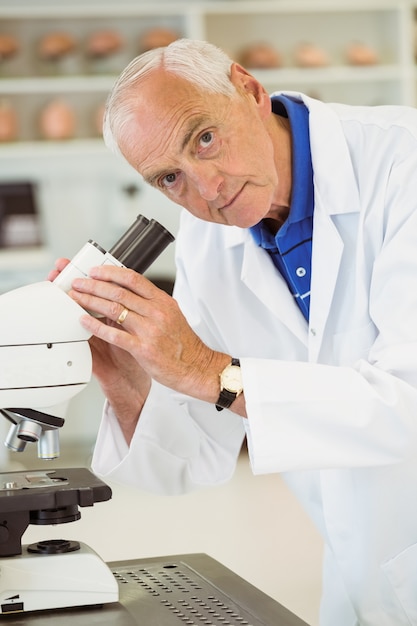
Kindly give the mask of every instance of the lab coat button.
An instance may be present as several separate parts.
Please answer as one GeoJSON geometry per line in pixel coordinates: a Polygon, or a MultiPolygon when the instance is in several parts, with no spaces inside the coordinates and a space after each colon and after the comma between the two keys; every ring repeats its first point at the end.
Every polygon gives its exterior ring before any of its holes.
{"type": "Polygon", "coordinates": [[[314,328],[310,328],[310,333],[314,336],[316,336],[316,329],[314,328]]]}
{"type": "Polygon", "coordinates": [[[305,268],[300,266],[296,270],[296,275],[299,277],[304,277],[306,274],[306,270],[305,268]]]}

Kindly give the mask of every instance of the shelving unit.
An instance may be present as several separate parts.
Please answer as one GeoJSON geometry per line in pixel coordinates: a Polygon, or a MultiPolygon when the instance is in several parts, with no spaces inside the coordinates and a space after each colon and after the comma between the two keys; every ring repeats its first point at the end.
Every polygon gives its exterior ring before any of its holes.
{"type": "Polygon", "coordinates": [[[311,92],[325,100],[338,99],[355,104],[397,103],[411,103],[413,96],[403,84],[411,62],[409,35],[406,31],[408,8],[405,4],[388,2],[347,3],[338,1],[331,3],[322,2],[297,2],[275,2],[262,4],[264,11],[258,11],[257,6],[247,5],[240,15],[237,29],[235,25],[236,17],[231,10],[230,3],[223,3],[217,13],[211,12],[206,19],[208,39],[232,51],[232,55],[248,43],[256,43],[259,39],[275,44],[282,58],[282,69],[262,73],[264,83],[271,91],[280,87],[311,92]],[[296,49],[305,41],[322,49],[329,61],[326,67],[305,69],[297,67],[295,60],[296,49]],[[346,50],[353,41],[365,43],[376,51],[379,61],[377,65],[361,67],[349,65],[346,59],[346,50]],[[231,40],[229,33],[235,33],[231,40]]]}
{"type": "Polygon", "coordinates": [[[53,3],[38,6],[31,0],[10,2],[10,6],[0,6],[0,31],[16,36],[21,43],[20,53],[0,64],[0,98],[7,100],[16,108],[20,122],[19,142],[40,139],[36,123],[40,110],[52,97],[62,97],[73,107],[78,120],[77,137],[97,136],[92,119],[94,111],[102,104],[118,73],[140,50],[139,40],[142,34],[155,27],[170,28],[181,36],[206,39],[220,46],[236,59],[246,45],[265,41],[280,53],[282,64],[277,70],[253,70],[270,91],[281,88],[305,91],[323,99],[365,104],[392,103],[416,105],[413,20],[416,3],[409,0],[371,0],[366,3],[356,1],[302,0],[223,1],[215,0],[204,2],[135,2],[131,0],[122,4],[89,2],[53,3]],[[45,64],[39,60],[36,50],[41,36],[54,31],[63,31],[74,37],[77,49],[65,62],[45,64]],[[86,40],[92,32],[111,29],[120,33],[124,42],[122,50],[101,64],[88,59],[85,50],[86,40]],[[297,68],[294,57],[298,46],[305,42],[321,47],[330,61],[325,68],[297,68]],[[378,64],[364,67],[352,66],[346,61],[346,49],[354,41],[364,42],[373,48],[378,56],[378,64]]]}

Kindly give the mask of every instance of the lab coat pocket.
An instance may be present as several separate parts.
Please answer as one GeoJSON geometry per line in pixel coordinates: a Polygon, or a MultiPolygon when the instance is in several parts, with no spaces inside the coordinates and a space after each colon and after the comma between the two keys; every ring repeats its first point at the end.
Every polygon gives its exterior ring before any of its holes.
{"type": "Polygon", "coordinates": [[[382,569],[391,585],[398,601],[411,624],[417,624],[417,597],[416,593],[417,585],[417,543],[409,547],[382,565],[382,569]]]}
{"type": "Polygon", "coordinates": [[[336,333],[333,337],[333,353],[336,362],[340,365],[350,366],[358,360],[362,358],[367,358],[370,349],[376,337],[376,330],[372,321],[364,326],[341,333],[336,333]]]}

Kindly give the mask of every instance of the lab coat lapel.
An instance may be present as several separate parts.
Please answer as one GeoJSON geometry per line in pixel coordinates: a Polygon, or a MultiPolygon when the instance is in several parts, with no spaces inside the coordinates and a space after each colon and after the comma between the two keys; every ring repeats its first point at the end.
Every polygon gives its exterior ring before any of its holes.
{"type": "Polygon", "coordinates": [[[315,200],[313,232],[312,272],[310,310],[309,358],[312,362],[318,359],[326,324],[330,314],[344,247],[343,239],[338,231],[332,216],[338,216],[340,220],[345,215],[360,211],[359,195],[347,143],[340,120],[330,108],[315,100],[305,98],[305,103],[310,111],[310,139],[314,176],[315,200]]]}
{"type": "Polygon", "coordinates": [[[268,259],[269,263],[265,263],[266,252],[255,244],[250,234],[245,242],[241,276],[243,282],[271,312],[275,316],[288,327],[291,332],[305,344],[307,343],[307,324],[284,280],[275,267],[272,260],[268,259]]]}
{"type": "MultiPolygon", "coordinates": [[[[264,257],[266,252],[258,248],[248,232],[245,242],[241,279],[268,309],[289,328],[291,332],[309,346],[309,357],[313,362],[318,360],[325,327],[330,314],[337,279],[343,254],[344,243],[331,216],[336,215],[341,216],[360,210],[359,195],[346,140],[340,119],[330,107],[318,101],[296,93],[289,95],[303,99],[310,112],[310,138],[314,175],[315,200],[313,236],[313,247],[310,316],[309,332],[304,318],[293,298],[284,280],[279,274],[272,261],[266,265],[264,257]]],[[[236,245],[243,235],[237,235],[238,229],[231,229],[229,245],[236,245]]]]}
{"type": "Polygon", "coordinates": [[[340,266],[344,244],[330,216],[316,206],[314,218],[312,265],[313,269],[311,283],[310,313],[309,334],[309,360],[315,363],[318,359],[326,323],[329,316],[340,266]]]}

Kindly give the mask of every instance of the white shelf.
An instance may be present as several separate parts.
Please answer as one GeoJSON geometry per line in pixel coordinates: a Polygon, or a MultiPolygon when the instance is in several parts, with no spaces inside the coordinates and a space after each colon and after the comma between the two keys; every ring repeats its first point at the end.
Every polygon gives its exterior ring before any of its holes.
{"type": "Polygon", "coordinates": [[[398,65],[380,65],[376,67],[357,67],[337,66],[307,69],[303,68],[285,68],[274,70],[253,70],[254,75],[262,82],[267,84],[274,83],[277,85],[286,85],[290,83],[305,83],[309,84],[324,83],[331,83],[335,84],[339,83],[366,82],[381,82],[398,80],[398,65]]]}
{"type": "Polygon", "coordinates": [[[65,141],[31,141],[13,142],[0,144],[0,159],[12,160],[42,158],[58,158],[63,156],[76,158],[82,156],[82,157],[101,156],[109,153],[109,150],[105,147],[104,142],[100,137],[96,139],[73,139],[65,141]]]}
{"type": "Polygon", "coordinates": [[[70,17],[79,18],[94,18],[101,17],[155,15],[156,13],[167,16],[183,14],[193,5],[193,0],[186,2],[167,1],[157,2],[150,0],[131,0],[131,2],[109,2],[97,0],[96,2],[80,0],[76,0],[70,3],[63,2],[59,3],[55,0],[40,4],[31,1],[21,2],[9,0],[9,6],[6,6],[6,0],[3,1],[4,6],[0,6],[0,16],[6,19],[40,19],[44,20],[61,19],[70,17]]]}
{"type": "Polygon", "coordinates": [[[222,47],[239,61],[239,51],[249,43],[265,41],[276,47],[282,59],[282,66],[275,70],[252,70],[269,91],[284,89],[313,91],[316,97],[350,102],[354,104],[383,103],[416,104],[416,82],[414,78],[414,30],[411,26],[416,0],[282,0],[214,0],[203,2],[192,0],[176,2],[172,0],[150,1],[125,0],[119,4],[106,0],[75,0],[71,2],[46,0],[39,4],[34,0],[3,0],[0,12],[2,31],[14,33],[22,42],[21,59],[5,61],[0,84],[0,98],[9,101],[22,121],[18,145],[25,151],[25,142],[37,140],[36,122],[40,110],[54,97],[64,98],[79,120],[78,139],[86,138],[95,134],[93,115],[103,103],[121,69],[138,52],[135,46],[139,32],[156,26],[171,27],[182,36],[206,39],[222,47]],[[62,75],[48,75],[45,68],[38,67],[34,50],[35,42],[46,32],[59,29],[73,34],[78,43],[72,67],[64,69],[62,75]],[[103,28],[118,29],[126,40],[121,57],[115,60],[119,67],[107,67],[107,73],[96,73],[82,51],[85,39],[92,30],[103,28]],[[307,40],[322,47],[329,59],[327,67],[306,69],[295,66],[294,56],[297,46],[307,40]],[[373,47],[379,56],[380,62],[372,66],[360,67],[349,66],[345,61],[346,48],[356,38],[373,47]]]}
{"type": "Polygon", "coordinates": [[[89,93],[103,92],[107,94],[114,83],[116,75],[77,75],[75,76],[35,77],[7,78],[0,79],[0,94],[6,95],[21,94],[61,94],[78,92],[89,93]]]}
{"type": "MultiPolygon", "coordinates": [[[[251,70],[260,81],[268,84],[274,82],[279,85],[296,82],[311,83],[317,82],[324,83],[367,82],[371,81],[378,82],[398,80],[398,64],[358,67],[345,66],[341,65],[319,68],[281,68],[274,70],[251,70]]],[[[52,94],[93,93],[102,92],[107,94],[116,80],[116,75],[108,75],[106,76],[70,76],[26,78],[7,78],[0,80],[0,95],[23,94],[52,94]]]]}
{"type": "Polygon", "coordinates": [[[39,268],[43,269],[51,262],[50,255],[46,247],[42,246],[30,248],[2,249],[0,256],[0,272],[9,271],[18,271],[29,267],[34,270],[39,268]]]}

